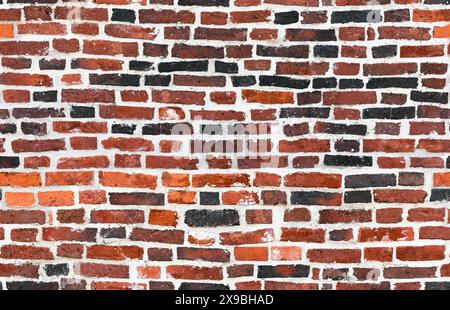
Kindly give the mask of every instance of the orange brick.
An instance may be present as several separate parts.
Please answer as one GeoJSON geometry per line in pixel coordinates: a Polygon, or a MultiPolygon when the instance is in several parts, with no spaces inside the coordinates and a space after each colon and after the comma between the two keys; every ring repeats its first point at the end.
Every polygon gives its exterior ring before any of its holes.
{"type": "Polygon", "coordinates": [[[436,38],[450,38],[450,23],[449,25],[443,26],[442,27],[438,26],[434,27],[433,36],[436,38]]]}
{"type": "Polygon", "coordinates": [[[33,193],[25,192],[6,192],[5,194],[5,198],[7,206],[9,206],[28,207],[33,205],[35,201],[34,195],[33,193]]]}
{"type": "Polygon", "coordinates": [[[147,279],[156,279],[160,278],[161,272],[160,267],[158,266],[138,266],[137,269],[138,278],[147,279]]]}
{"type": "Polygon", "coordinates": [[[70,206],[74,205],[74,193],[70,191],[49,191],[47,192],[39,192],[38,195],[39,204],[43,206],[70,206]]]}
{"type": "Polygon", "coordinates": [[[0,38],[13,38],[14,36],[14,28],[12,24],[0,24],[0,38]]]}
{"type": "Polygon", "coordinates": [[[149,222],[149,224],[153,225],[170,226],[176,226],[178,221],[178,217],[177,212],[168,210],[156,210],[156,209],[150,211],[149,222]]]}

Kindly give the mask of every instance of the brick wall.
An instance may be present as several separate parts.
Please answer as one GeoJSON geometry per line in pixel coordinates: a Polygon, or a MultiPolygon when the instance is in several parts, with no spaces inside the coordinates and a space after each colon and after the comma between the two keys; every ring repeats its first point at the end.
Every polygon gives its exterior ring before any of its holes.
{"type": "Polygon", "coordinates": [[[63,0],[2,0],[0,6],[0,169],[1,202],[0,213],[0,286],[4,289],[202,289],[450,289],[450,237],[449,214],[450,188],[449,73],[450,1],[444,0],[63,0]]]}

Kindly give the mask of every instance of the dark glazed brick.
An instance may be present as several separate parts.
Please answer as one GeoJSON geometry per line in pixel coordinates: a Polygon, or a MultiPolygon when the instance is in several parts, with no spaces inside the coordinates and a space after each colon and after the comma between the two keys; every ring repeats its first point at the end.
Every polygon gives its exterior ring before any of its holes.
{"type": "Polygon", "coordinates": [[[351,125],[334,123],[318,122],[317,122],[315,126],[315,132],[344,135],[359,135],[363,136],[367,134],[367,126],[365,125],[351,125]]]}
{"type": "Polygon", "coordinates": [[[329,232],[329,237],[331,241],[347,241],[352,239],[352,230],[350,229],[344,229],[342,230],[333,230],[329,232]]]}
{"type": "Polygon", "coordinates": [[[438,201],[450,201],[450,189],[432,189],[431,194],[430,200],[431,202],[438,201]]]}
{"type": "Polygon", "coordinates": [[[411,119],[415,117],[415,107],[403,107],[399,108],[369,108],[363,110],[363,118],[366,119],[411,119]]]}
{"type": "Polygon", "coordinates": [[[152,69],[153,69],[153,64],[152,62],[142,61],[138,61],[134,60],[129,62],[129,68],[130,70],[141,71],[148,71],[152,69]]]}
{"type": "Polygon", "coordinates": [[[395,57],[397,54],[397,46],[395,45],[386,45],[382,46],[372,47],[372,54],[373,58],[384,58],[395,57]]]}
{"type": "Polygon", "coordinates": [[[381,78],[370,78],[368,83],[366,87],[369,89],[392,88],[410,88],[414,89],[418,87],[418,79],[416,78],[392,78],[385,77],[381,78]]]}
{"type": "Polygon", "coordinates": [[[356,153],[354,152],[359,152],[360,148],[360,144],[359,141],[353,140],[347,140],[339,139],[341,140],[337,140],[334,145],[336,151],[339,152],[351,152],[356,153]]]}
{"type": "Polygon", "coordinates": [[[362,11],[338,11],[332,12],[331,19],[331,23],[368,23],[381,22],[382,20],[380,11],[376,10],[366,10],[362,11]]]}
{"type": "Polygon", "coordinates": [[[296,11],[290,11],[288,12],[283,12],[275,13],[275,18],[274,23],[277,24],[284,25],[296,23],[299,21],[299,13],[296,11]]]}
{"type": "Polygon", "coordinates": [[[73,106],[71,107],[70,116],[73,118],[91,118],[95,117],[95,108],[93,107],[77,106],[73,106]]]}
{"type": "Polygon", "coordinates": [[[259,77],[259,86],[263,86],[284,87],[285,88],[304,89],[308,87],[310,83],[310,81],[297,79],[281,76],[272,76],[262,75],[260,76],[259,77]]]}
{"type": "Polygon", "coordinates": [[[396,186],[396,175],[392,174],[363,174],[359,175],[351,175],[345,177],[345,188],[354,188],[375,187],[381,187],[396,186]]]}
{"type": "Polygon", "coordinates": [[[111,129],[111,133],[121,134],[125,134],[132,135],[135,131],[137,126],[136,125],[124,124],[113,124],[111,129]]]}
{"type": "Polygon", "coordinates": [[[334,29],[286,29],[286,36],[289,41],[317,41],[321,42],[330,41],[337,41],[336,33],[334,29]]]}
{"type": "Polygon", "coordinates": [[[196,72],[207,71],[208,69],[208,61],[181,61],[179,62],[162,62],[158,64],[158,71],[161,72],[166,72],[187,71],[196,72]]]}
{"type": "Polygon", "coordinates": [[[280,111],[280,118],[328,118],[330,113],[330,108],[282,108],[280,111]]]}
{"type": "Polygon", "coordinates": [[[339,155],[325,155],[324,160],[324,164],[327,166],[353,167],[369,167],[373,165],[373,161],[372,157],[366,156],[361,156],[339,155]]]}
{"type": "Polygon", "coordinates": [[[275,57],[298,58],[308,58],[309,54],[309,46],[305,45],[282,46],[277,47],[273,46],[269,46],[257,45],[256,53],[258,56],[269,57],[275,57]]]}
{"type": "Polygon", "coordinates": [[[57,100],[57,91],[45,91],[43,92],[33,92],[33,101],[42,102],[56,102],[57,100]]]}
{"type": "Polygon", "coordinates": [[[339,88],[342,89],[355,89],[362,88],[364,87],[364,83],[363,80],[357,79],[343,79],[339,80],[339,88]]]}
{"type": "Polygon", "coordinates": [[[137,75],[125,74],[89,74],[89,80],[91,85],[97,85],[120,86],[140,86],[140,80],[141,76],[137,75]]]}
{"type": "Polygon", "coordinates": [[[425,290],[450,290],[450,282],[426,282],[425,285],[425,290]]]}
{"type": "Polygon", "coordinates": [[[9,134],[16,133],[17,131],[17,129],[16,124],[9,124],[5,123],[7,124],[0,124],[0,134],[9,134]]]}
{"type": "Polygon", "coordinates": [[[328,203],[334,205],[338,203],[334,203],[340,200],[340,195],[337,193],[324,192],[316,191],[311,191],[307,192],[307,191],[302,192],[292,191],[291,194],[291,198],[290,202],[294,205],[328,205],[328,203]]]}
{"type": "Polygon", "coordinates": [[[449,101],[449,97],[448,93],[431,92],[411,91],[411,100],[417,102],[439,103],[443,104],[447,104],[449,101]]]}
{"type": "Polygon", "coordinates": [[[164,205],[164,194],[154,193],[144,193],[139,192],[135,193],[109,193],[109,200],[112,205],[148,205],[157,206],[164,205]]]}
{"type": "Polygon", "coordinates": [[[217,192],[200,192],[200,204],[203,205],[219,205],[220,203],[220,194],[217,192]]]}
{"type": "Polygon", "coordinates": [[[111,239],[124,239],[126,236],[126,228],[124,227],[117,227],[113,228],[102,228],[100,231],[100,236],[104,238],[111,239]]]}
{"type": "Polygon", "coordinates": [[[28,135],[42,136],[47,134],[47,124],[45,123],[36,123],[26,122],[22,122],[21,125],[21,129],[23,134],[28,135]]]}
{"type": "Polygon", "coordinates": [[[58,290],[59,286],[57,282],[41,282],[23,281],[20,281],[16,282],[7,282],[5,287],[9,290],[58,290]]]}
{"type": "Polygon", "coordinates": [[[20,161],[19,157],[11,156],[0,156],[0,169],[4,169],[15,168],[19,167],[20,163],[20,161]]]}
{"type": "Polygon", "coordinates": [[[228,63],[220,61],[216,61],[215,64],[215,72],[226,73],[238,73],[238,65],[235,63],[228,63]]]}
{"type": "Polygon", "coordinates": [[[347,203],[370,203],[372,200],[372,195],[370,190],[366,190],[368,191],[348,191],[344,193],[344,202],[347,203]]]}
{"type": "Polygon", "coordinates": [[[216,291],[217,290],[230,290],[230,287],[226,285],[222,284],[204,283],[188,283],[184,282],[179,286],[179,290],[212,290],[216,291]]]}
{"type": "Polygon", "coordinates": [[[130,23],[134,23],[136,19],[136,15],[135,11],[126,9],[113,9],[112,11],[112,15],[111,20],[113,21],[126,22],[130,23]]]}
{"type": "Polygon", "coordinates": [[[41,59],[39,62],[39,66],[41,70],[64,70],[66,65],[66,60],[62,59],[41,59]]]}
{"type": "Polygon", "coordinates": [[[339,48],[338,46],[328,45],[316,45],[318,46],[314,46],[313,53],[314,53],[314,57],[331,58],[338,58],[339,48]]]}
{"type": "Polygon", "coordinates": [[[257,274],[258,278],[300,278],[309,277],[310,267],[305,265],[279,265],[277,266],[258,266],[258,272],[257,274]]]}
{"type": "Polygon", "coordinates": [[[335,78],[317,78],[313,79],[313,84],[312,84],[314,89],[331,88],[336,88],[337,86],[337,79],[335,78]]]}
{"type": "Polygon", "coordinates": [[[235,210],[226,210],[190,210],[186,211],[185,216],[185,222],[188,226],[195,227],[209,227],[232,226],[239,225],[239,213],[235,210]]]}
{"type": "Polygon", "coordinates": [[[246,87],[251,86],[256,84],[256,80],[255,76],[232,76],[231,78],[233,87],[246,87]]]}
{"type": "Polygon", "coordinates": [[[171,81],[171,76],[169,75],[149,75],[145,76],[145,85],[150,86],[169,86],[171,81]]]}
{"type": "Polygon", "coordinates": [[[159,123],[155,124],[148,124],[143,126],[142,129],[142,134],[145,135],[171,135],[188,134],[192,134],[194,131],[192,124],[188,123],[159,123]],[[179,130],[182,129],[181,131],[179,130]]]}
{"type": "Polygon", "coordinates": [[[44,268],[46,275],[51,277],[52,276],[67,276],[69,272],[69,266],[66,264],[57,264],[53,265],[45,265],[44,268]]]}

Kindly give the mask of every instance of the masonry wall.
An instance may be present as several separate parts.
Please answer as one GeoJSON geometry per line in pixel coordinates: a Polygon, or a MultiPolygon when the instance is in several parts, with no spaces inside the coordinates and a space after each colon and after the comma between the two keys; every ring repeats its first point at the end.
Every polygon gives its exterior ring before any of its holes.
{"type": "Polygon", "coordinates": [[[450,289],[450,237],[449,214],[450,188],[449,73],[450,1],[444,0],[88,0],[2,0],[0,6],[0,189],[0,287],[7,289],[450,289]]]}

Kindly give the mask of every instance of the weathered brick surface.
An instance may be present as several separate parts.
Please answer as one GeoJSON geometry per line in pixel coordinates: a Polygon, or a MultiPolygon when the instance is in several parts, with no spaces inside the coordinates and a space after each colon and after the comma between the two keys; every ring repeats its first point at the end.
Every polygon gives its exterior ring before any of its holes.
{"type": "Polygon", "coordinates": [[[0,287],[8,289],[434,289],[450,288],[450,175],[449,76],[450,2],[446,0],[381,1],[332,0],[5,0],[0,2],[0,287]]]}

